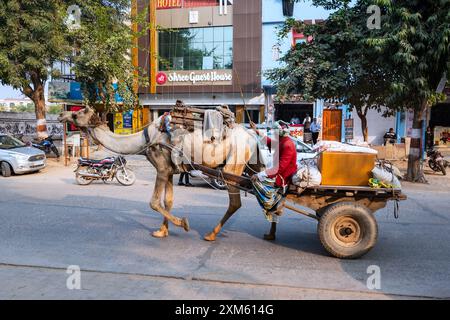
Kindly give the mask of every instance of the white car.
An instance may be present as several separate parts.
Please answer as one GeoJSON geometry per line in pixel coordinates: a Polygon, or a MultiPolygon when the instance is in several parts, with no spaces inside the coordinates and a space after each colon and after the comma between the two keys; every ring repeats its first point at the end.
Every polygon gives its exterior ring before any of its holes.
{"type": "MultiPolygon", "coordinates": [[[[302,160],[315,158],[317,156],[317,152],[314,151],[312,146],[309,145],[297,138],[290,137],[294,142],[296,146],[297,154],[297,162],[300,162],[302,160]]],[[[261,153],[267,168],[269,168],[273,166],[273,151],[271,152],[266,145],[262,145],[261,148],[261,153]]]]}
{"type": "Polygon", "coordinates": [[[36,172],[46,167],[46,157],[44,152],[36,148],[28,146],[21,141],[9,135],[0,134],[0,172],[5,177],[9,177],[12,173],[17,174],[22,174],[30,172],[36,172]]]}

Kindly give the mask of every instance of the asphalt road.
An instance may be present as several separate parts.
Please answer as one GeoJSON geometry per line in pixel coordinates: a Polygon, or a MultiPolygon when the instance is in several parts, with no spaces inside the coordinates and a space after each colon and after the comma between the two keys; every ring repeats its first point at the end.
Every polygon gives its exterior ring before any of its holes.
{"type": "Polygon", "coordinates": [[[174,214],[189,217],[191,228],[189,233],[172,226],[169,238],[160,240],[151,237],[150,233],[158,228],[162,219],[148,205],[153,187],[154,171],[147,162],[137,158],[131,164],[137,171],[138,180],[134,186],[124,187],[115,182],[110,184],[96,183],[87,187],[77,186],[71,169],[53,164],[41,173],[0,179],[0,299],[24,298],[67,299],[117,298],[132,299],[402,299],[415,298],[450,298],[450,205],[449,178],[432,175],[430,185],[404,184],[404,191],[410,199],[400,204],[400,219],[394,220],[392,203],[376,214],[379,224],[379,239],[376,247],[365,256],[357,260],[340,260],[329,256],[320,244],[316,231],[316,221],[290,213],[281,217],[276,242],[263,241],[262,236],[269,227],[256,202],[251,196],[243,198],[243,207],[226,225],[215,243],[203,241],[202,236],[211,230],[226,210],[227,192],[212,190],[202,181],[193,181],[195,188],[176,187],[174,214]],[[66,283],[68,277],[67,268],[73,265],[81,267],[81,290],[68,290],[66,283]],[[368,289],[367,283],[372,265],[380,268],[380,289],[368,289]]]}

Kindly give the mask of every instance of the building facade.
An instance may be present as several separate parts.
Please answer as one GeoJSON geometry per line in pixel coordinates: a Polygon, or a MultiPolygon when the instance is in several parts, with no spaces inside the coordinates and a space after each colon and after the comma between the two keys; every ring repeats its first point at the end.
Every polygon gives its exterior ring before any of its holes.
{"type": "Polygon", "coordinates": [[[28,98],[19,99],[17,98],[8,98],[4,99],[0,99],[0,105],[1,111],[9,112],[21,107],[34,107],[34,105],[32,101],[28,98]]]}
{"type": "MultiPolygon", "coordinates": [[[[249,122],[245,107],[253,121],[260,122],[264,116],[264,104],[260,97],[262,93],[261,82],[261,51],[262,41],[261,34],[262,1],[258,0],[169,0],[156,1],[156,23],[159,30],[153,34],[157,39],[152,39],[151,32],[138,40],[139,47],[137,63],[149,78],[150,83],[156,82],[154,87],[139,87],[140,103],[150,110],[150,119],[154,119],[174,106],[176,100],[181,100],[187,105],[194,105],[198,107],[209,108],[227,104],[235,114],[238,122],[249,122]]],[[[137,12],[143,12],[153,4],[148,0],[137,0],[137,12]]],[[[149,9],[149,21],[151,13],[149,9]]]]}

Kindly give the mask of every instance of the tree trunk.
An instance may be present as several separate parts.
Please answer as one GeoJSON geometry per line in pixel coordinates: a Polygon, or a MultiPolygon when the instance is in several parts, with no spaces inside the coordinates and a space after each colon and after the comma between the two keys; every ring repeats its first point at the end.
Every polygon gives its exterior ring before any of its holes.
{"type": "Polygon", "coordinates": [[[360,116],[361,122],[361,127],[364,140],[364,142],[368,142],[368,132],[367,119],[365,115],[364,114],[361,118],[360,116]]]}
{"type": "Polygon", "coordinates": [[[43,84],[38,84],[40,85],[36,85],[35,89],[32,95],[32,100],[35,106],[35,112],[37,124],[36,128],[37,134],[37,139],[44,139],[48,137],[48,134],[46,120],[46,109],[44,92],[44,88],[43,84]]]}
{"type": "Polygon", "coordinates": [[[368,131],[367,116],[367,112],[368,108],[366,106],[363,111],[361,107],[355,107],[356,110],[359,118],[360,118],[361,122],[361,128],[363,136],[364,142],[368,142],[368,131]]]}
{"type": "Polygon", "coordinates": [[[427,182],[425,178],[421,164],[421,153],[423,141],[422,140],[423,121],[422,117],[423,113],[426,108],[425,102],[420,110],[415,110],[414,113],[412,132],[410,147],[410,151],[408,157],[408,163],[407,174],[405,180],[412,182],[425,183],[427,182]]]}

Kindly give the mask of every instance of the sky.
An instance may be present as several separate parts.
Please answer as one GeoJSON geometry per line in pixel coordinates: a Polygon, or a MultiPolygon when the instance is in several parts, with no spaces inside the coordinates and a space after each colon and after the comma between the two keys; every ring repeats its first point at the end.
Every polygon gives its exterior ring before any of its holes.
{"type": "Polygon", "coordinates": [[[24,98],[23,94],[19,91],[18,90],[14,90],[12,87],[4,86],[0,85],[0,99],[13,98],[24,98]]]}

